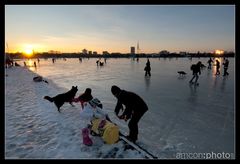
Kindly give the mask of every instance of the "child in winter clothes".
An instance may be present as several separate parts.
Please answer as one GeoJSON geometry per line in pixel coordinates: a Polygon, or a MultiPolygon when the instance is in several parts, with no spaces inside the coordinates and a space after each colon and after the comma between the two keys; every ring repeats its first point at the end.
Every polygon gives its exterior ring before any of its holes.
{"type": "MultiPolygon", "coordinates": [[[[83,109],[80,113],[80,117],[85,119],[87,121],[85,122],[90,122],[95,118],[100,118],[104,120],[107,119],[109,119],[107,114],[103,111],[101,102],[96,98],[93,99],[88,102],[86,102],[82,105],[84,105],[83,109]]],[[[83,143],[84,144],[88,146],[90,146],[92,145],[92,141],[90,137],[89,136],[90,130],[88,126],[89,124],[84,128],[82,129],[83,143]]]]}
{"type": "Polygon", "coordinates": [[[83,106],[84,102],[87,102],[93,99],[92,95],[91,94],[91,89],[90,88],[86,88],[85,92],[81,94],[78,98],[75,98],[71,101],[76,102],[80,102],[81,104],[82,110],[84,106],[84,104],[83,106]]]}

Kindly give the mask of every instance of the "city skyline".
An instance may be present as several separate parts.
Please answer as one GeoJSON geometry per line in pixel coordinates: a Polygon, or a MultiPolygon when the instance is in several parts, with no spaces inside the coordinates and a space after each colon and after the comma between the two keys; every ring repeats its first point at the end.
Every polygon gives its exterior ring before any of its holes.
{"type": "Polygon", "coordinates": [[[214,52],[216,49],[235,52],[235,5],[138,5],[39,5],[5,5],[5,42],[6,52],[20,52],[31,53],[31,51],[42,52],[46,52],[52,50],[63,52],[80,52],[84,49],[101,53],[104,51],[112,52],[129,53],[131,46],[137,48],[139,42],[140,53],[157,53],[163,50],[167,50],[171,52],[178,52],[182,51],[191,52],[214,52]]]}

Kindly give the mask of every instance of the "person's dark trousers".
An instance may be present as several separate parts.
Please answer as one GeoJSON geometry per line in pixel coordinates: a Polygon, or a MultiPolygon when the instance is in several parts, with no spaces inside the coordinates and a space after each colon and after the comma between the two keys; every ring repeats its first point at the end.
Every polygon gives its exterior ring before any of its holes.
{"type": "Polygon", "coordinates": [[[148,72],[149,76],[151,76],[151,72],[149,70],[148,72]]]}
{"type": "Polygon", "coordinates": [[[141,118],[145,112],[140,112],[142,113],[138,112],[140,113],[133,113],[131,120],[130,120],[128,125],[129,129],[129,137],[134,143],[138,138],[138,123],[141,118]]]}
{"type": "Polygon", "coordinates": [[[145,74],[145,76],[149,75],[150,77],[151,75],[150,71],[146,71],[145,74]]]}
{"type": "Polygon", "coordinates": [[[222,76],[225,76],[229,74],[227,71],[227,68],[224,68],[224,75],[222,76]]]}

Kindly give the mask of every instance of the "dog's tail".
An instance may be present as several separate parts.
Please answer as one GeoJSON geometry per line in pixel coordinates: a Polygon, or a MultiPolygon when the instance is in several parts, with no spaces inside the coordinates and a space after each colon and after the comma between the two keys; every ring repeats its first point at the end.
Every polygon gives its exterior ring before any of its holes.
{"type": "Polygon", "coordinates": [[[45,96],[44,99],[49,100],[47,101],[53,102],[54,100],[54,99],[48,96],[45,96]]]}

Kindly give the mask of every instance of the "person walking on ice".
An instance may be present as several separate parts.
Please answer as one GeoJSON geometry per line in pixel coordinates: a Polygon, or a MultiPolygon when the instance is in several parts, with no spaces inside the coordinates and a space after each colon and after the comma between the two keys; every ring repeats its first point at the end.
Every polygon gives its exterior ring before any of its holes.
{"type": "Polygon", "coordinates": [[[202,64],[200,60],[197,64],[193,64],[191,67],[192,73],[193,71],[193,76],[191,80],[188,82],[191,84],[199,85],[199,83],[197,83],[199,77],[198,74],[200,75],[201,73],[201,64],[202,64]],[[193,80],[195,79],[195,81],[193,84],[193,80]]]}
{"type": "Polygon", "coordinates": [[[207,63],[208,63],[208,69],[212,69],[211,68],[213,61],[211,58],[210,56],[210,58],[207,63]]]}
{"type": "Polygon", "coordinates": [[[224,72],[223,76],[229,75],[229,73],[227,72],[229,64],[229,60],[227,59],[226,58],[223,64],[224,66],[224,72]]]}
{"type": "Polygon", "coordinates": [[[220,63],[217,59],[216,62],[216,74],[214,75],[220,75],[220,69],[219,71],[220,67],[220,63]]]}
{"type": "Polygon", "coordinates": [[[147,75],[151,76],[151,71],[150,73],[151,69],[150,62],[148,58],[147,61],[145,68],[144,67],[145,72],[145,76],[147,76],[147,75]]]}

